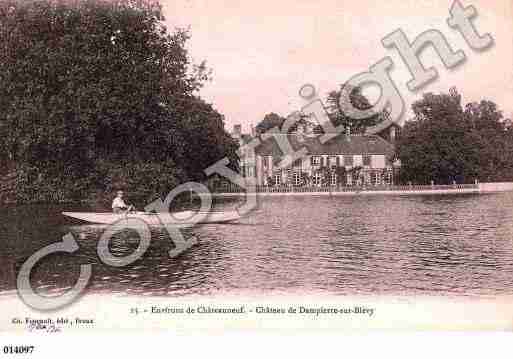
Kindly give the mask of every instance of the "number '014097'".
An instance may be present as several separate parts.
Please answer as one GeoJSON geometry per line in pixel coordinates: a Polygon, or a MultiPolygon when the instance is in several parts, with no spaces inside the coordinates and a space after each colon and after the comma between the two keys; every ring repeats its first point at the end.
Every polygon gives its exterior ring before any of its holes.
{"type": "Polygon", "coordinates": [[[12,346],[4,346],[3,349],[3,353],[6,354],[32,354],[34,350],[34,346],[25,345],[19,346],[14,346],[10,345],[12,346]]]}

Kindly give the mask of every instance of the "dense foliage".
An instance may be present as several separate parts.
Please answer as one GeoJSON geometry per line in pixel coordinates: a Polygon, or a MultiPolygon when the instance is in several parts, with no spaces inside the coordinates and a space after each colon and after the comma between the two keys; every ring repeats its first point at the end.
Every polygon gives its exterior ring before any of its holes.
{"type": "Polygon", "coordinates": [[[183,180],[204,180],[202,170],[227,155],[236,164],[236,146],[224,129],[224,118],[212,107],[196,95],[210,74],[204,63],[197,65],[192,63],[185,46],[189,36],[187,31],[178,28],[171,33],[163,26],[161,7],[149,1],[120,0],[116,1],[96,0],[61,1],[51,0],[27,1],[8,0],[0,2],[0,147],[4,162],[15,163],[18,175],[16,192],[20,201],[41,201],[74,200],[124,187],[129,193],[135,193],[141,201],[163,194],[183,180]]]}
{"type": "MultiPolygon", "coordinates": [[[[387,115],[376,113],[367,118],[361,119],[355,119],[344,113],[340,104],[341,96],[343,90],[342,86],[341,89],[336,91],[331,91],[328,95],[326,100],[325,109],[331,122],[335,127],[342,126],[350,130],[350,134],[363,134],[367,128],[375,125],[382,121],[387,115]]],[[[322,127],[312,118],[307,116],[303,113],[297,111],[288,116],[294,116],[294,124],[286,129],[281,128],[286,118],[278,114],[272,112],[265,115],[262,121],[257,124],[256,129],[257,133],[261,134],[273,128],[277,127],[290,133],[296,132],[299,127],[308,128],[314,133],[319,134],[323,132],[322,127]]],[[[360,87],[350,89],[349,99],[354,107],[360,110],[367,110],[372,108],[372,104],[362,93],[360,87]]],[[[345,87],[343,91],[348,91],[345,87]]]]}
{"type": "Polygon", "coordinates": [[[350,89],[342,86],[340,90],[329,92],[326,103],[328,113],[331,120],[335,127],[342,126],[349,129],[351,134],[363,134],[367,128],[375,125],[383,121],[386,115],[383,113],[375,113],[371,116],[361,119],[357,119],[353,118],[344,112],[341,105],[341,99],[342,91],[349,91],[349,95],[348,97],[353,107],[359,110],[370,110],[373,106],[367,98],[362,93],[359,87],[350,88],[350,89]]]}
{"type": "Polygon", "coordinates": [[[415,116],[414,120],[406,122],[397,145],[397,154],[402,163],[401,172],[401,180],[422,184],[428,184],[433,180],[436,184],[463,183],[472,183],[476,180],[483,181],[513,181],[513,128],[510,121],[504,120],[502,114],[493,102],[484,100],[479,103],[470,103],[463,109],[461,103],[461,96],[454,90],[449,94],[425,94],[423,98],[412,105],[415,116]]]}
{"type": "Polygon", "coordinates": [[[262,134],[273,128],[281,128],[286,119],[286,118],[280,115],[273,112],[272,112],[265,115],[262,121],[259,122],[255,128],[258,134],[262,134]]]}

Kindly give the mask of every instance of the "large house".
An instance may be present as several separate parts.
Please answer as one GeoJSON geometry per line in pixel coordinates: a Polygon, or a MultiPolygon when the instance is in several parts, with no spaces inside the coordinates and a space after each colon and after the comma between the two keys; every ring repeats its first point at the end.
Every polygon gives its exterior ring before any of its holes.
{"type": "Polygon", "coordinates": [[[368,186],[393,184],[395,172],[400,165],[395,159],[395,153],[394,142],[400,127],[393,123],[387,121],[373,128],[364,135],[349,135],[341,134],[323,144],[319,141],[319,136],[301,130],[292,134],[275,134],[271,137],[264,140],[260,137],[261,143],[253,149],[248,144],[257,136],[254,132],[250,135],[241,133],[241,125],[235,125],[232,135],[240,143],[240,169],[243,176],[255,178],[258,186],[368,186]],[[278,142],[290,144],[294,152],[305,148],[305,155],[283,167],[284,154],[278,142]]]}

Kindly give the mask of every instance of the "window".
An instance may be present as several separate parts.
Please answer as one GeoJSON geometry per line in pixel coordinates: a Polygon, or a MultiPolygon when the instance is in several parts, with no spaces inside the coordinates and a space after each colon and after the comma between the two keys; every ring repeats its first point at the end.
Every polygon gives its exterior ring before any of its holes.
{"type": "Polygon", "coordinates": [[[375,171],[371,173],[371,184],[373,185],[377,185],[381,184],[381,174],[379,172],[375,171]]]}
{"type": "Polygon", "coordinates": [[[353,180],[352,182],[353,177],[352,174],[347,174],[347,186],[352,186],[353,180]]]}
{"type": "Polygon", "coordinates": [[[242,153],[241,158],[247,158],[248,156],[248,150],[245,146],[243,147],[242,147],[241,151],[242,153]]]}
{"type": "Polygon", "coordinates": [[[337,156],[330,156],[328,159],[329,166],[330,168],[334,166],[337,166],[338,164],[338,160],[337,156]]]}
{"type": "Polygon", "coordinates": [[[312,165],[317,166],[321,165],[321,157],[319,156],[313,156],[312,159],[312,165]]]}
{"type": "Polygon", "coordinates": [[[353,160],[353,156],[351,155],[344,155],[344,166],[348,167],[352,167],[354,162],[353,160]]]}
{"type": "Polygon", "coordinates": [[[364,172],[363,177],[363,183],[366,185],[370,185],[371,183],[371,176],[369,172],[364,172]]]}
{"type": "Polygon", "coordinates": [[[393,183],[393,175],[392,171],[387,171],[386,178],[386,183],[390,185],[393,183]]]}
{"type": "Polygon", "coordinates": [[[274,184],[277,185],[281,185],[281,174],[275,174],[274,177],[274,184]]]}
{"type": "Polygon", "coordinates": [[[295,172],[293,175],[293,182],[295,186],[300,186],[302,181],[301,180],[301,175],[299,173],[295,172]]]}
{"type": "Polygon", "coordinates": [[[312,176],[312,184],[315,186],[321,186],[322,182],[322,177],[320,173],[317,173],[312,176]]]}
{"type": "Polygon", "coordinates": [[[362,179],[363,175],[358,171],[359,172],[353,172],[352,174],[353,180],[352,178],[352,183],[357,185],[361,185],[362,181],[362,179]]]}
{"type": "Polygon", "coordinates": [[[371,167],[372,163],[371,164],[372,160],[371,162],[372,157],[369,155],[364,155],[363,158],[363,165],[369,167],[371,167]]]}
{"type": "Polygon", "coordinates": [[[300,168],[302,167],[302,163],[301,159],[298,159],[293,162],[293,167],[296,168],[300,168]]]}
{"type": "Polygon", "coordinates": [[[330,182],[331,186],[336,186],[337,184],[337,174],[333,172],[331,174],[330,182]]]}

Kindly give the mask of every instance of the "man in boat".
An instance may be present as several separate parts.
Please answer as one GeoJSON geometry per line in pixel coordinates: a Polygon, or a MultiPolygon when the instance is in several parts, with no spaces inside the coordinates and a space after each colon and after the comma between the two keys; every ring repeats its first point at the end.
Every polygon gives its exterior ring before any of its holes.
{"type": "Polygon", "coordinates": [[[119,213],[123,213],[132,210],[133,208],[132,206],[128,206],[123,199],[123,195],[124,195],[123,191],[117,191],[117,195],[114,199],[112,203],[112,209],[114,213],[118,214],[119,213]]]}

